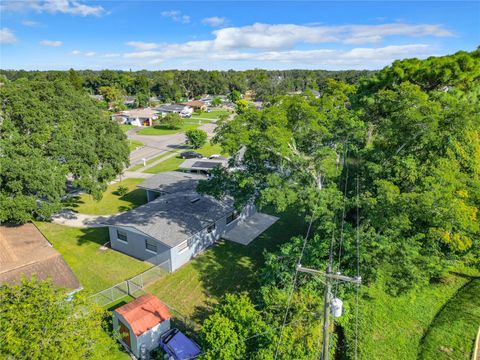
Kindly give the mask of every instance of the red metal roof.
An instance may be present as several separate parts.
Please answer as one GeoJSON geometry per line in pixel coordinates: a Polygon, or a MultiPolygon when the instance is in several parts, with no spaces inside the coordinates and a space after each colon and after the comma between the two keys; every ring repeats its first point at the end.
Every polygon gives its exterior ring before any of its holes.
{"type": "Polygon", "coordinates": [[[167,307],[156,297],[150,294],[146,294],[139,297],[133,301],[120,307],[115,310],[118,314],[122,315],[131,327],[135,335],[138,336],[161,323],[162,322],[171,318],[171,314],[169,312],[167,307]]]}

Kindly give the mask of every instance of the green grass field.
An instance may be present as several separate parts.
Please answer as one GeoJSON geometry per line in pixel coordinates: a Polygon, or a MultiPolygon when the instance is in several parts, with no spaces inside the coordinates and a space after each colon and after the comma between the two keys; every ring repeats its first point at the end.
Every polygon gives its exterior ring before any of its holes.
{"type": "Polygon", "coordinates": [[[144,143],[138,140],[135,140],[127,139],[128,144],[129,148],[130,153],[131,152],[137,148],[143,146],[144,144],[144,143]]]}
{"type": "Polygon", "coordinates": [[[145,179],[136,179],[130,178],[108,186],[100,201],[96,201],[91,195],[85,194],[75,197],[70,198],[64,202],[65,207],[73,210],[79,213],[94,215],[108,215],[126,211],[143,204],[147,201],[145,191],[135,187],[145,179]],[[126,195],[120,196],[116,193],[120,186],[127,186],[129,191],[126,195]]]}
{"type": "MultiPolygon", "coordinates": [[[[149,165],[172,153],[177,151],[167,151],[159,155],[149,159],[146,162],[147,165],[149,165]]],[[[130,171],[136,171],[144,167],[143,163],[140,163],[128,169],[130,171]]]]}
{"type": "Polygon", "coordinates": [[[465,286],[459,289],[459,290],[436,316],[430,325],[421,343],[418,360],[440,359],[463,359],[467,360],[471,358],[475,339],[480,322],[480,277],[472,277],[465,286]]]}
{"type": "Polygon", "coordinates": [[[132,125],[122,124],[120,125],[119,125],[123,132],[125,133],[129,130],[133,128],[136,128],[136,126],[132,125]]]}
{"type": "Polygon", "coordinates": [[[305,231],[305,221],[291,211],[282,215],[280,219],[270,228],[247,246],[225,241],[220,242],[195,258],[173,273],[168,275],[149,286],[146,291],[151,292],[169,305],[178,310],[180,314],[200,323],[208,313],[212,305],[217,303],[222,296],[227,292],[249,291],[257,286],[258,272],[264,261],[263,254],[264,250],[272,251],[280,244],[294,236],[305,231]]]}
{"type": "MultiPolygon", "coordinates": [[[[173,171],[177,170],[184,160],[178,155],[173,157],[172,157],[163,161],[156,165],[144,171],[146,173],[151,173],[155,174],[160,172],[173,171]]],[[[227,154],[221,152],[221,148],[220,145],[213,145],[208,143],[199,149],[192,149],[191,150],[199,153],[206,157],[210,156],[214,154],[220,154],[225,157],[227,154]]],[[[179,152],[190,150],[190,149],[184,149],[179,152]]]]}
{"type": "Polygon", "coordinates": [[[192,119],[218,119],[220,115],[225,114],[229,114],[231,113],[227,110],[213,110],[210,112],[204,112],[198,113],[196,112],[192,114],[192,119]]]}
{"type": "Polygon", "coordinates": [[[94,293],[107,288],[113,285],[136,275],[152,266],[144,262],[110,249],[104,250],[100,250],[100,246],[109,241],[108,228],[75,228],[44,222],[37,222],[36,225],[45,236],[62,255],[69,266],[77,277],[83,287],[85,292],[90,293],[94,293]]]}
{"type": "Polygon", "coordinates": [[[150,127],[146,127],[139,130],[137,134],[142,135],[165,135],[178,133],[183,132],[185,132],[192,129],[196,129],[199,125],[198,123],[193,123],[187,122],[187,123],[183,125],[180,129],[169,129],[164,126],[160,125],[150,127]]]}
{"type": "MultiPolygon", "coordinates": [[[[388,295],[379,286],[369,287],[363,287],[359,310],[359,344],[360,358],[376,360],[389,359],[393,360],[440,359],[469,359],[470,354],[480,319],[480,281],[476,280],[469,284],[471,278],[463,274],[451,273],[441,282],[407,294],[395,297],[388,295]]],[[[353,318],[345,330],[346,339],[349,346],[348,352],[352,355],[354,341],[353,318]]]]}

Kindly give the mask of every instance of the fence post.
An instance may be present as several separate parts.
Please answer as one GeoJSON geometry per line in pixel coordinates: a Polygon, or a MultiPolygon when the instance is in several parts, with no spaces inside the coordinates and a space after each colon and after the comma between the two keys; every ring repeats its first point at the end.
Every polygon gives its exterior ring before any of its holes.
{"type": "Polygon", "coordinates": [[[129,296],[133,296],[132,295],[130,292],[130,284],[129,280],[126,280],[127,289],[127,293],[129,296]]]}

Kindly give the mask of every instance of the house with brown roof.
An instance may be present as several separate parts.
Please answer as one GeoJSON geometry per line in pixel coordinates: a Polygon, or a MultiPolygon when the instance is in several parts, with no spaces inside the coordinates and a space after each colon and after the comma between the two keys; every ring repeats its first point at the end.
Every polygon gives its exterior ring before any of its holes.
{"type": "Polygon", "coordinates": [[[171,315],[167,307],[156,297],[150,294],[146,294],[139,297],[133,301],[118,308],[113,311],[113,329],[120,334],[122,344],[127,347],[137,358],[143,358],[142,355],[148,353],[159,346],[161,334],[170,328],[170,321],[171,315]]]}
{"type": "Polygon", "coordinates": [[[29,278],[36,274],[38,279],[45,280],[50,278],[56,286],[68,289],[75,290],[80,288],[80,284],[75,276],[60,254],[47,240],[34,224],[31,223],[18,226],[0,226],[0,284],[19,284],[21,280],[22,276],[29,278]]]}
{"type": "Polygon", "coordinates": [[[207,106],[204,102],[197,100],[194,100],[182,103],[181,104],[181,105],[188,106],[194,109],[194,111],[202,110],[203,111],[207,110],[207,106]]]}

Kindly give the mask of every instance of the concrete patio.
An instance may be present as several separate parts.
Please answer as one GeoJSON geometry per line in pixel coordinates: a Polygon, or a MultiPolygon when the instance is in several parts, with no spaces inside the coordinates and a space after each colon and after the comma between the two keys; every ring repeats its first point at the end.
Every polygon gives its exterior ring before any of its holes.
{"type": "Polygon", "coordinates": [[[279,218],[274,216],[262,213],[256,213],[256,214],[238,223],[234,228],[223,235],[222,238],[231,241],[244,245],[247,245],[276,222],[279,218]]]}

